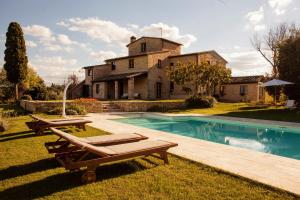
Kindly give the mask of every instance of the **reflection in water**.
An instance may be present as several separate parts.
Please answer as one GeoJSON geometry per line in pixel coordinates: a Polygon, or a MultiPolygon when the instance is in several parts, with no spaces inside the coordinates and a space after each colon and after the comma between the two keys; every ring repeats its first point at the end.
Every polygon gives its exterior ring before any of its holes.
{"type": "Polygon", "coordinates": [[[256,127],[253,125],[237,124],[233,124],[225,121],[217,122],[203,118],[184,117],[162,118],[156,118],[145,117],[141,118],[126,118],[118,119],[118,121],[135,125],[168,132],[182,135],[205,140],[219,143],[234,146],[250,149],[257,151],[265,152],[283,156],[298,159],[300,160],[300,130],[297,132],[284,128],[280,129],[275,129],[264,127],[256,127]]]}

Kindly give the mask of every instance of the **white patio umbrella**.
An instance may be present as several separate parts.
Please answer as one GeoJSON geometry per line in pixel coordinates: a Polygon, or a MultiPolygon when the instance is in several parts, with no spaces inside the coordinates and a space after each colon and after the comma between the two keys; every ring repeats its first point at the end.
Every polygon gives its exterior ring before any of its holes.
{"type": "Polygon", "coordinates": [[[268,81],[261,85],[264,87],[274,86],[275,88],[275,99],[274,97],[275,101],[275,105],[277,105],[276,98],[276,92],[277,86],[287,85],[291,84],[295,84],[294,83],[281,80],[276,79],[272,79],[274,80],[268,81]]]}

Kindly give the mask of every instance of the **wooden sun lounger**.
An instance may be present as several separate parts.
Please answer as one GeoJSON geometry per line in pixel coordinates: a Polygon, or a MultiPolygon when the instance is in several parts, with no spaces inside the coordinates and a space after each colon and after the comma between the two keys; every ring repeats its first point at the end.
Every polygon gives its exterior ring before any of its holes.
{"type": "Polygon", "coordinates": [[[91,123],[92,121],[79,118],[67,119],[56,119],[50,120],[52,119],[46,119],[32,115],[30,115],[34,120],[30,122],[26,122],[27,127],[34,131],[38,134],[43,134],[45,130],[51,127],[59,127],[70,126],[74,126],[81,129],[86,130],[85,128],[85,124],[87,123],[91,123]]]}
{"type": "Polygon", "coordinates": [[[59,163],[60,163],[68,170],[75,170],[86,169],[81,178],[84,183],[88,183],[96,181],[96,175],[95,171],[98,166],[109,163],[116,162],[133,159],[139,157],[154,156],[163,160],[165,164],[168,164],[168,160],[167,151],[169,148],[177,146],[178,144],[160,140],[153,141],[147,140],[129,143],[115,145],[105,146],[97,146],[86,143],[79,140],[60,130],[53,128],[49,128],[58,135],[67,140],[75,146],[81,150],[71,151],[56,154],[55,156],[59,163]],[[158,157],[152,154],[158,154],[158,157]]]}
{"type": "MultiPolygon", "coordinates": [[[[101,146],[115,145],[118,144],[134,142],[147,139],[149,138],[136,133],[130,133],[126,134],[121,134],[105,135],[101,136],[83,137],[77,137],[73,135],[68,136],[71,137],[83,142],[94,145],[101,146]]],[[[73,145],[67,140],[58,135],[59,139],[54,142],[47,142],[46,141],[45,146],[49,153],[61,153],[66,152],[72,150],[72,151],[79,150],[81,149],[73,145]]]]}

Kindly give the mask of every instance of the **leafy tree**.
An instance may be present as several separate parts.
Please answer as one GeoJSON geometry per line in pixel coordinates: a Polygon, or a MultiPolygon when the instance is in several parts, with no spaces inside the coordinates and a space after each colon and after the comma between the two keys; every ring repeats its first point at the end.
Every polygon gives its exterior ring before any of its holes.
{"type": "Polygon", "coordinates": [[[27,67],[28,59],[26,55],[26,50],[25,41],[23,36],[23,32],[20,25],[16,22],[13,22],[9,24],[8,30],[6,34],[6,41],[5,45],[6,47],[4,61],[5,59],[4,69],[5,69],[7,73],[7,80],[15,85],[15,98],[18,99],[18,86],[21,82],[25,80],[27,73],[27,67]]]}
{"type": "Polygon", "coordinates": [[[297,35],[291,36],[282,43],[279,50],[279,65],[278,69],[279,73],[279,78],[285,80],[295,83],[294,85],[288,85],[284,87],[285,92],[287,96],[291,99],[296,99],[294,100],[300,101],[300,33],[299,31],[297,35]]]}
{"type": "Polygon", "coordinates": [[[4,69],[0,69],[0,101],[2,101],[2,102],[7,100],[11,98],[12,96],[13,98],[14,92],[14,88],[13,84],[10,83],[7,79],[6,71],[4,69]]]}
{"type": "Polygon", "coordinates": [[[216,86],[230,81],[231,75],[231,71],[224,66],[218,65],[210,65],[203,62],[198,65],[195,63],[191,63],[185,64],[178,62],[175,67],[171,66],[168,69],[167,73],[171,81],[182,87],[184,91],[195,96],[202,90],[205,89],[207,95],[211,95],[216,86]]]}

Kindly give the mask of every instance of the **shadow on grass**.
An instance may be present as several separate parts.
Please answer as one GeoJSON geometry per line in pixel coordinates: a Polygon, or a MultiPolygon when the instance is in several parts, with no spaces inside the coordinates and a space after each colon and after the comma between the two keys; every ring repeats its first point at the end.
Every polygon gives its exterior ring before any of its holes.
{"type": "Polygon", "coordinates": [[[15,133],[4,134],[0,135],[0,138],[10,137],[15,136],[21,135],[29,133],[30,133],[34,132],[32,130],[28,130],[28,131],[15,132],[15,133]]]}
{"type": "MultiPolygon", "coordinates": [[[[7,137],[3,139],[0,139],[0,142],[5,142],[13,140],[22,139],[33,137],[41,136],[33,132],[29,132],[31,133],[29,134],[18,135],[14,137],[7,137]]],[[[44,133],[43,135],[45,135],[44,133]]]]}
{"type": "Polygon", "coordinates": [[[30,163],[22,165],[11,166],[11,167],[1,170],[0,171],[0,181],[2,181],[8,179],[33,173],[55,168],[60,167],[54,158],[52,159],[45,159],[30,163]]]}
{"type": "MultiPolygon", "coordinates": [[[[0,199],[3,200],[8,199],[6,200],[19,199],[33,199],[45,197],[54,193],[71,189],[80,186],[85,186],[80,182],[81,172],[74,172],[72,173],[64,173],[55,175],[36,181],[28,183],[7,189],[1,192],[0,193],[0,199]]],[[[97,170],[97,182],[100,182],[104,180],[118,177],[136,172],[147,168],[135,161],[130,161],[132,162],[127,162],[110,165],[98,167],[97,170]]]]}
{"type": "Polygon", "coordinates": [[[226,116],[235,117],[248,118],[259,119],[272,120],[279,121],[296,122],[300,123],[300,114],[299,109],[295,110],[283,109],[261,109],[259,110],[253,110],[243,111],[239,112],[239,111],[230,112],[223,114],[217,114],[217,116],[226,116]]]}

